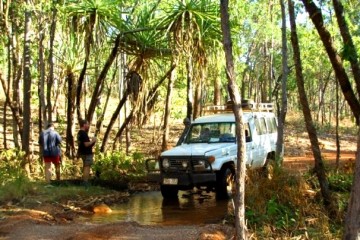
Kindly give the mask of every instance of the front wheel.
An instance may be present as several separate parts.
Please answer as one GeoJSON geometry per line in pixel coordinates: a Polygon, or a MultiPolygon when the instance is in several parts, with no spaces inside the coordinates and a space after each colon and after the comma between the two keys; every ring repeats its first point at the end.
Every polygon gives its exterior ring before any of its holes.
{"type": "Polygon", "coordinates": [[[178,188],[173,186],[163,185],[160,186],[161,193],[164,199],[177,199],[178,197],[178,188]]]}
{"type": "Polygon", "coordinates": [[[235,194],[235,170],[233,166],[224,166],[217,174],[216,193],[216,197],[219,199],[228,199],[234,196],[235,194]]]}

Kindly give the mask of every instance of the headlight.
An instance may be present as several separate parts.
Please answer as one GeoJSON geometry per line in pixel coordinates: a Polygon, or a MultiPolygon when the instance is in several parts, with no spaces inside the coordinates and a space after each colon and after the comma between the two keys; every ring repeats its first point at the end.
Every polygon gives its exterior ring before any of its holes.
{"type": "Polygon", "coordinates": [[[200,160],[198,163],[198,165],[205,166],[205,161],[204,160],[200,160]]]}
{"type": "Polygon", "coordinates": [[[170,163],[168,159],[166,159],[166,158],[162,160],[162,167],[165,168],[169,168],[170,167],[170,163]]]}
{"type": "Polygon", "coordinates": [[[182,161],[182,166],[183,168],[187,168],[188,166],[188,161],[182,161]]]}

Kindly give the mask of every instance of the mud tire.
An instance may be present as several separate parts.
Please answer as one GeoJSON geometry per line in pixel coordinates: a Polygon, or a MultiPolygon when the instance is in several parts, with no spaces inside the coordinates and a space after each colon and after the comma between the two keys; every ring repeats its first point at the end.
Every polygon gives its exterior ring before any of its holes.
{"type": "Polygon", "coordinates": [[[227,165],[222,168],[217,174],[216,193],[216,198],[219,199],[228,199],[233,197],[235,193],[235,168],[231,165],[227,165]]]}

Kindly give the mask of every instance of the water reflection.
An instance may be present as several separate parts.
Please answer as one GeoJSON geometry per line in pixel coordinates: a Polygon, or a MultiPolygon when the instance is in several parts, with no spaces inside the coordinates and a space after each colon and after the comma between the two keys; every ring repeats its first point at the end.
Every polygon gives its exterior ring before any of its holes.
{"type": "Polygon", "coordinates": [[[205,193],[184,192],[180,191],[178,200],[167,201],[163,199],[160,192],[148,192],[136,194],[130,198],[129,202],[113,206],[112,207],[113,212],[110,214],[96,214],[88,218],[84,218],[80,220],[102,223],[108,223],[118,221],[135,221],[141,224],[151,225],[155,225],[159,224],[164,225],[169,225],[215,223],[221,221],[227,213],[228,209],[228,201],[220,201],[215,199],[215,194],[209,193],[203,194],[205,193]]]}

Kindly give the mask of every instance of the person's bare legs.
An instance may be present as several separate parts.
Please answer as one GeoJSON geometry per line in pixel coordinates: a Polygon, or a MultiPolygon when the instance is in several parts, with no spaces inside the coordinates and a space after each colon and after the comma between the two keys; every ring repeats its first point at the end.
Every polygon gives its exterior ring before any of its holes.
{"type": "Polygon", "coordinates": [[[45,162],[45,179],[47,183],[50,183],[52,173],[51,168],[51,162],[45,162]]]}
{"type": "Polygon", "coordinates": [[[84,182],[88,182],[90,174],[90,166],[84,166],[83,169],[83,178],[84,182]]]}
{"type": "Polygon", "coordinates": [[[60,168],[61,164],[59,163],[60,164],[55,164],[56,179],[57,180],[59,181],[60,179],[60,168]]]}

